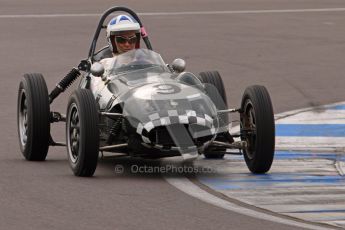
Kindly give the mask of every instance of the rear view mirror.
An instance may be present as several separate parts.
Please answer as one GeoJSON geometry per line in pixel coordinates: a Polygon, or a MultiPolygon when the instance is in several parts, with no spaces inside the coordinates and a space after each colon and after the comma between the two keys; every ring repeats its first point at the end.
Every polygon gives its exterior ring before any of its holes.
{"type": "Polygon", "coordinates": [[[178,73],[180,73],[184,71],[186,67],[186,62],[182,59],[178,58],[176,59],[172,62],[172,66],[171,64],[173,70],[178,73]]]}
{"type": "Polygon", "coordinates": [[[97,62],[93,63],[95,64],[92,64],[91,68],[91,72],[93,76],[97,77],[101,77],[103,74],[105,70],[103,65],[101,63],[97,62]]]}

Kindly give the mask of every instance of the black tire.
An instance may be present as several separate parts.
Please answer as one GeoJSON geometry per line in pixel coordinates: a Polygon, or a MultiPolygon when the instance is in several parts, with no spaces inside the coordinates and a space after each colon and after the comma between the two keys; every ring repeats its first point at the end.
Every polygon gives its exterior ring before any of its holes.
{"type": "Polygon", "coordinates": [[[50,126],[50,107],[47,86],[43,76],[37,73],[25,74],[19,85],[17,107],[17,125],[20,149],[26,160],[33,161],[45,161],[49,148],[50,126]]]}
{"type": "Polygon", "coordinates": [[[267,89],[263,86],[254,85],[247,88],[243,94],[241,106],[242,112],[240,116],[241,122],[241,139],[247,142],[248,146],[244,151],[244,156],[247,166],[251,172],[257,174],[266,173],[271,167],[273,161],[275,148],[275,126],[273,109],[270,97],[267,89]]]}
{"type": "MultiPolygon", "coordinates": [[[[218,71],[209,71],[205,72],[201,72],[198,77],[202,83],[206,84],[205,89],[206,93],[219,110],[227,109],[227,100],[225,88],[222,80],[221,76],[218,71]]],[[[208,149],[204,154],[205,158],[210,159],[221,159],[225,156],[224,155],[223,153],[216,153],[220,151],[221,151],[225,152],[226,148],[219,148],[213,152],[212,153],[212,149],[208,149]]],[[[229,124],[229,121],[228,114],[221,115],[221,119],[225,124],[229,124]]]]}
{"type": "Polygon", "coordinates": [[[202,83],[207,84],[213,85],[218,91],[219,92],[210,91],[206,88],[207,93],[209,93],[209,96],[213,102],[214,102],[218,109],[223,109],[227,108],[227,100],[225,88],[222,80],[221,76],[218,71],[207,71],[205,72],[201,72],[198,77],[202,83]],[[218,97],[221,96],[221,98],[218,97]]]}
{"type": "Polygon", "coordinates": [[[86,89],[77,89],[70,97],[68,102],[66,122],[66,140],[69,163],[73,172],[76,176],[88,177],[93,176],[97,166],[99,150],[99,129],[98,125],[99,121],[98,111],[95,100],[91,91],[86,89]]]}

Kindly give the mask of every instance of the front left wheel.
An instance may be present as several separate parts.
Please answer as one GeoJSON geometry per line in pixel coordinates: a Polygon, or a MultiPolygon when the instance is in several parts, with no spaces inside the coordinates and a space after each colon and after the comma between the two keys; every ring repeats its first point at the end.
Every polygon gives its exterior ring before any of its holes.
{"type": "Polygon", "coordinates": [[[70,165],[74,175],[79,176],[88,177],[93,176],[97,166],[99,147],[99,131],[98,124],[99,122],[98,111],[95,100],[91,91],[86,89],[77,89],[70,97],[68,104],[66,122],[66,138],[68,157],[70,165]]]}

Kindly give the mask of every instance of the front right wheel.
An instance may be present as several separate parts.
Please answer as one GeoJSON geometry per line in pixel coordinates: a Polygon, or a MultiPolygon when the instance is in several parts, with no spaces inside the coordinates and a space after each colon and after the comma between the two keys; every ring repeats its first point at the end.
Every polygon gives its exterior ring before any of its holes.
{"type": "Polygon", "coordinates": [[[89,177],[93,175],[97,166],[99,147],[99,131],[98,124],[99,122],[98,111],[95,100],[91,91],[86,89],[77,89],[70,97],[68,104],[66,122],[66,138],[68,157],[70,165],[74,175],[78,176],[89,177]]]}
{"type": "Polygon", "coordinates": [[[241,139],[247,143],[247,147],[243,150],[245,159],[247,166],[252,173],[266,173],[271,167],[273,161],[275,148],[275,124],[272,103],[267,89],[263,86],[254,85],[246,88],[242,98],[240,119],[241,123],[241,139]]]}

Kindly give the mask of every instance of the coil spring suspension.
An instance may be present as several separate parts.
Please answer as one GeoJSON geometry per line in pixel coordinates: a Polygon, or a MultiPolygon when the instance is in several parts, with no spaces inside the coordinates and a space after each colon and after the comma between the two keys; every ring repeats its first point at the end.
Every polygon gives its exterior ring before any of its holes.
{"type": "Polygon", "coordinates": [[[107,143],[110,144],[111,144],[115,136],[116,138],[117,134],[118,136],[120,132],[121,131],[123,118],[118,118],[114,123],[109,132],[109,137],[107,143]]]}
{"type": "Polygon", "coordinates": [[[52,103],[53,101],[59,94],[67,89],[81,74],[79,70],[77,68],[73,68],[56,86],[50,94],[49,97],[49,102],[52,103]]]}

